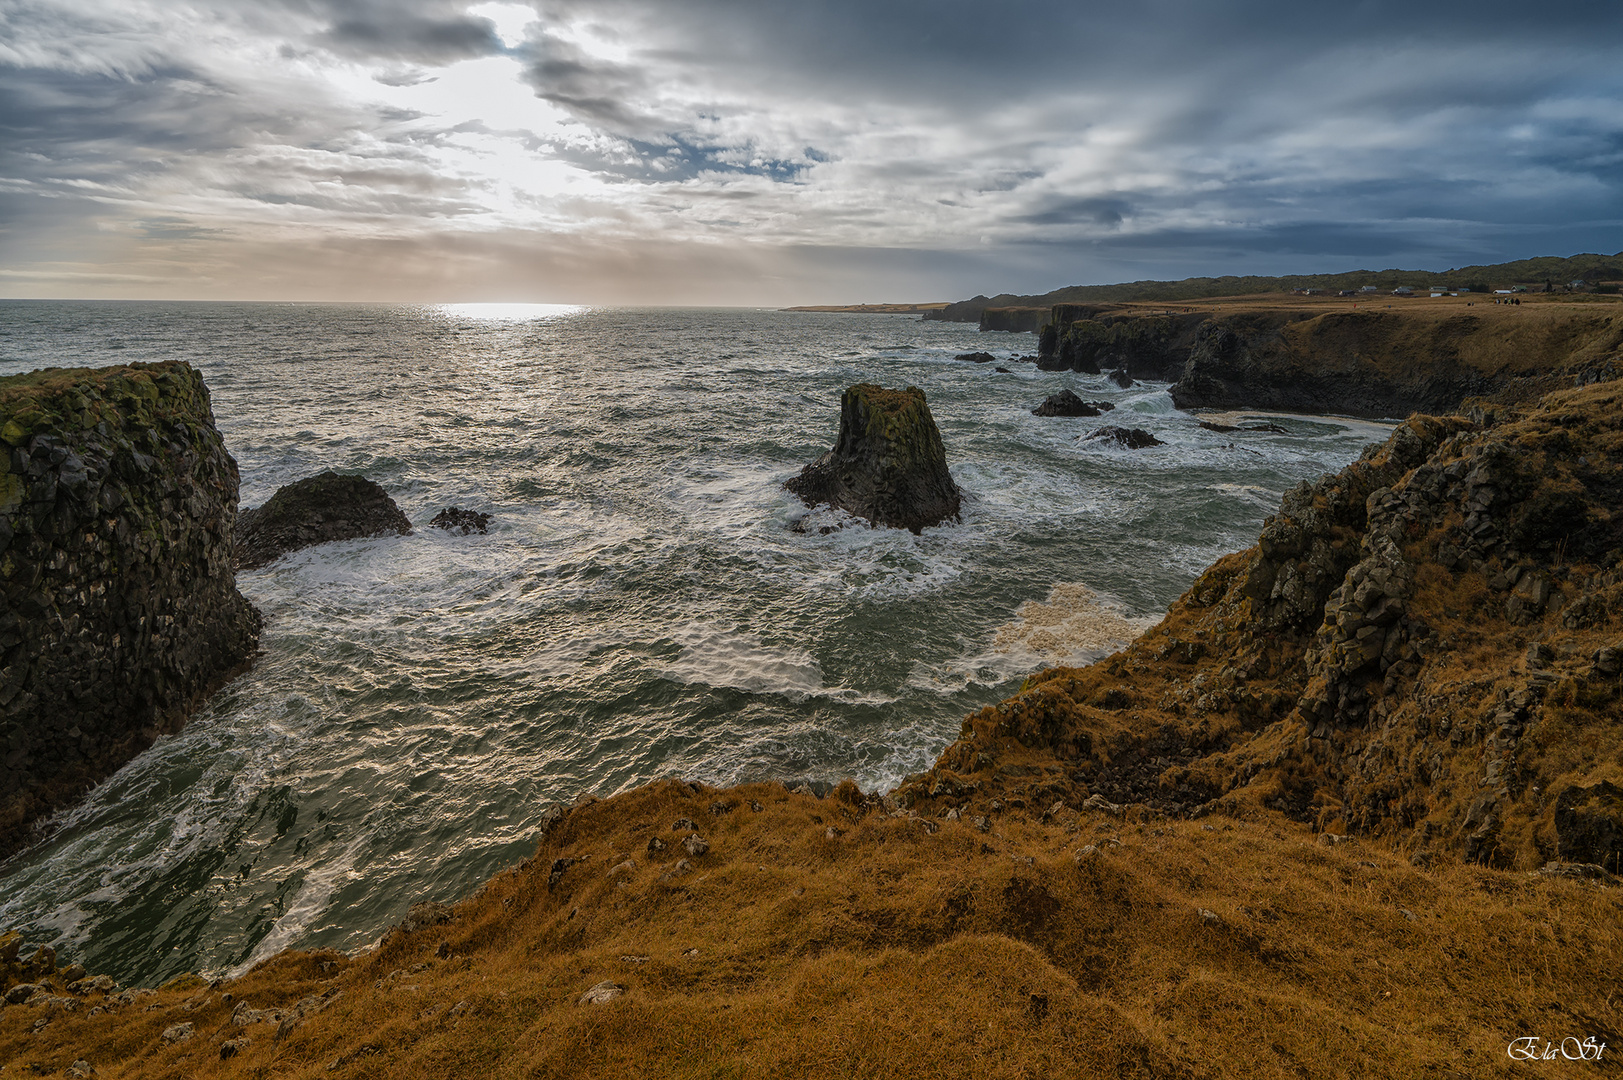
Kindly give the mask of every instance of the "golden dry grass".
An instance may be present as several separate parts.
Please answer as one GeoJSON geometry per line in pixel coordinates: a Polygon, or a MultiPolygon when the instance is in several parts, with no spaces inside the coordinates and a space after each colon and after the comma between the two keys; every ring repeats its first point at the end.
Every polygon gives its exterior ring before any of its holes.
{"type": "Polygon", "coordinates": [[[286,954],[233,982],[175,986],[102,1016],[21,1005],[0,1011],[0,1056],[10,1071],[56,1073],[82,1057],[106,1077],[260,1077],[965,1076],[1319,1077],[1524,1075],[1504,1052],[1519,1035],[1614,1037],[1623,1027],[1614,961],[1623,945],[1623,890],[1454,864],[1421,871],[1378,843],[1325,845],[1304,827],[1274,819],[1132,822],[1106,815],[1002,813],[984,834],[967,822],[892,816],[870,801],[792,794],[773,784],[718,791],[665,782],[573,811],[527,866],[498,876],[443,925],[391,936],[381,948],[352,962],[334,954],[286,954]],[[274,1019],[235,1027],[234,1007],[275,1008],[333,989],[332,1003],[281,1034],[274,1019]],[[673,820],[697,821],[711,849],[679,872],[680,845],[650,854],[649,839],[680,840],[673,820]],[[624,996],[600,1006],[577,1003],[586,989],[608,979],[627,987],[624,996]],[[166,1045],[161,1033],[182,1021],[195,1025],[192,1039],[166,1045]],[[220,1043],[246,1035],[251,1043],[223,1062],[220,1043]],[[554,858],[579,858],[549,887],[554,858]]]}

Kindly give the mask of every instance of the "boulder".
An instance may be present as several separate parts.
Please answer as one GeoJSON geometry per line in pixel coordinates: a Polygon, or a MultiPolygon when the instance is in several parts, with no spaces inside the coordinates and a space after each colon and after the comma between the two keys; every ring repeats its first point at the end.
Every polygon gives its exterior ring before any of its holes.
{"type": "Polygon", "coordinates": [[[486,535],[491,518],[490,514],[454,507],[450,507],[441,511],[430,520],[428,525],[461,535],[467,535],[474,532],[486,535]]]}
{"type": "Polygon", "coordinates": [[[948,471],[941,437],[921,391],[917,386],[899,390],[859,383],[846,391],[842,398],[840,431],[835,447],[785,483],[785,487],[811,507],[825,502],[866,520],[872,525],[905,528],[918,535],[922,528],[959,518],[961,492],[948,471]]]}
{"type": "Polygon", "coordinates": [[[1129,449],[1136,449],[1165,444],[1161,441],[1145,430],[1136,428],[1129,429],[1116,426],[1105,426],[1084,437],[1085,441],[1109,440],[1129,449]]]}
{"type": "Polygon", "coordinates": [[[955,355],[955,359],[962,361],[967,361],[977,363],[991,363],[997,359],[992,354],[982,351],[978,351],[955,355]]]}
{"type": "Polygon", "coordinates": [[[1615,871],[1623,861],[1623,788],[1604,780],[1591,786],[1569,785],[1555,798],[1554,823],[1560,859],[1578,863],[1592,863],[1615,871]]]}
{"type": "Polygon", "coordinates": [[[239,513],[235,533],[238,570],[252,569],[268,564],[283,555],[308,546],[332,541],[411,533],[411,523],[379,485],[359,475],[339,475],[330,470],[279,489],[262,506],[239,513]]]}
{"type": "Polygon", "coordinates": [[[1113,410],[1114,404],[1107,402],[1084,402],[1068,388],[1048,397],[1031,412],[1036,416],[1084,417],[1100,416],[1102,412],[1113,410]]]}
{"type": "Polygon", "coordinates": [[[1136,384],[1125,368],[1119,368],[1107,373],[1108,380],[1119,387],[1125,389],[1130,388],[1136,384]]]}

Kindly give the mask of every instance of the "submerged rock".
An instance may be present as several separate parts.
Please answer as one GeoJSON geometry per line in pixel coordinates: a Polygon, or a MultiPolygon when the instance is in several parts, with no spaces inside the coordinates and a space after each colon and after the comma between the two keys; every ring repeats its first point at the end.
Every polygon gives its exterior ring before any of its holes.
{"type": "Polygon", "coordinates": [[[843,394],[840,431],[835,447],[785,483],[785,487],[809,505],[828,503],[875,524],[908,529],[916,534],[926,527],[959,517],[961,492],[949,473],[940,435],[920,388],[889,389],[870,384],[856,384],[843,394]]]}
{"type": "Polygon", "coordinates": [[[449,507],[435,515],[429,522],[429,526],[464,535],[472,533],[486,534],[491,520],[490,514],[454,507],[449,507]]]}
{"type": "Polygon", "coordinates": [[[1108,440],[1130,449],[1136,449],[1165,444],[1161,441],[1145,430],[1136,428],[1129,429],[1116,426],[1105,426],[1084,437],[1085,441],[1108,440]]]}
{"type": "Polygon", "coordinates": [[[290,552],[319,543],[412,532],[410,522],[381,486],[359,475],[339,475],[330,470],[279,489],[260,507],[240,512],[236,524],[237,568],[252,569],[263,566],[290,552]]]}
{"type": "Polygon", "coordinates": [[[1280,425],[1270,422],[1242,425],[1231,425],[1201,420],[1198,425],[1204,429],[1220,433],[1255,432],[1289,434],[1289,430],[1280,425]]]}
{"type": "Polygon", "coordinates": [[[1114,405],[1108,402],[1084,402],[1068,388],[1050,396],[1032,411],[1033,415],[1048,417],[1052,416],[1067,417],[1092,417],[1113,409],[1114,405]]]}
{"type": "Polygon", "coordinates": [[[989,353],[982,351],[978,351],[955,355],[955,359],[962,361],[967,361],[977,363],[990,363],[995,361],[996,357],[989,353]]]}
{"type": "Polygon", "coordinates": [[[1118,368],[1108,373],[1107,378],[1113,383],[1119,387],[1124,389],[1131,388],[1135,383],[1133,379],[1125,368],[1118,368]]]}

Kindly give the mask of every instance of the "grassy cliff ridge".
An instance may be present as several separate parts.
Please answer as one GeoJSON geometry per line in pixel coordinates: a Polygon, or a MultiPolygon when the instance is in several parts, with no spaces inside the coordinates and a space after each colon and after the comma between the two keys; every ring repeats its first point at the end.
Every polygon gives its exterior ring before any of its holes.
{"type": "Polygon", "coordinates": [[[1016,308],[1045,308],[1060,304],[1105,304],[1129,302],[1172,303],[1308,289],[1335,291],[1372,287],[1384,293],[1403,285],[1418,289],[1435,285],[1459,290],[1475,286],[1503,288],[1519,285],[1542,288],[1547,281],[1559,289],[1578,279],[1591,285],[1623,282],[1623,251],[1613,255],[1582,253],[1566,257],[1544,256],[1498,264],[1473,265],[1440,271],[1392,269],[1278,276],[1234,275],[1188,278],[1175,281],[1152,280],[1096,285],[1075,285],[1036,295],[1000,294],[992,297],[980,296],[946,305],[924,318],[976,322],[987,309],[1016,308]]]}
{"type": "Polygon", "coordinates": [[[1121,653],[1091,668],[1046,670],[1018,697],[972,716],[933,774],[897,792],[922,807],[959,799],[1022,798],[1032,805],[1097,796],[1180,814],[1279,812],[1315,827],[1383,836],[1406,852],[1448,851],[1501,866],[1533,869],[1555,859],[1599,864],[1616,872],[1623,852],[1623,529],[1623,389],[1614,381],[1551,395],[1523,414],[1412,418],[1347,469],[1289,493],[1251,550],[1219,560],[1172,608],[1164,621],[1121,653]],[[1066,763],[1034,780],[1018,761],[1034,750],[1066,763]]]}

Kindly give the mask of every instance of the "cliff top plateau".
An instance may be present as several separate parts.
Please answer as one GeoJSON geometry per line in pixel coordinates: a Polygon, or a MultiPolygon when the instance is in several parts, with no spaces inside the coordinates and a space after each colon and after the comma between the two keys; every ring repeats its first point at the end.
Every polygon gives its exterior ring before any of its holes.
{"type": "Polygon", "coordinates": [[[949,321],[979,321],[986,308],[1044,308],[1059,304],[1140,302],[1167,303],[1290,292],[1309,289],[1336,292],[1371,287],[1385,294],[1403,285],[1416,289],[1433,286],[1488,291],[1519,286],[1569,292],[1573,282],[1582,281],[1585,289],[1616,287],[1623,279],[1623,251],[1613,255],[1583,253],[1566,257],[1544,256],[1498,264],[1473,265],[1440,271],[1395,269],[1350,271],[1308,275],[1192,277],[1175,281],[1145,280],[1112,284],[1067,286],[1042,294],[999,294],[993,297],[981,296],[945,305],[924,317],[949,321]]]}

